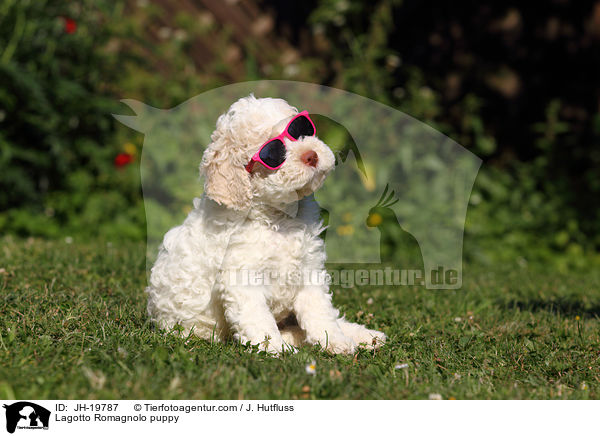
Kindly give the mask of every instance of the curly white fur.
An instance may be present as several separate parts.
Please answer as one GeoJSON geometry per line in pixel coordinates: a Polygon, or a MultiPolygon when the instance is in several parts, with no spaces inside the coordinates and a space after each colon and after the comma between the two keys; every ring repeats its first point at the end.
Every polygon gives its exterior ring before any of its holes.
{"type": "Polygon", "coordinates": [[[279,134],[298,111],[281,99],[264,98],[258,99],[251,95],[237,101],[218,120],[200,167],[205,177],[205,194],[194,202],[194,207],[182,225],[172,229],[165,235],[146,290],[149,296],[148,314],[161,328],[172,329],[179,325],[185,334],[193,333],[202,338],[221,341],[232,336],[243,343],[250,342],[273,354],[304,344],[319,344],[334,353],[353,353],[360,344],[369,347],[381,345],[387,339],[384,334],[344,320],[333,306],[326,281],[300,281],[290,279],[301,271],[311,271],[322,279],[326,277],[324,242],[319,236],[323,229],[318,207],[311,194],[319,188],[335,163],[334,154],[318,137],[304,137],[296,141],[286,140],[286,161],[280,169],[273,172],[256,163],[250,175],[244,167],[263,142],[279,134]],[[276,275],[277,279],[267,283],[238,280],[243,271],[257,274],[276,275]],[[315,167],[304,164],[300,156],[310,150],[317,152],[318,162],[315,167]],[[294,317],[296,325],[289,325],[294,317]]]}

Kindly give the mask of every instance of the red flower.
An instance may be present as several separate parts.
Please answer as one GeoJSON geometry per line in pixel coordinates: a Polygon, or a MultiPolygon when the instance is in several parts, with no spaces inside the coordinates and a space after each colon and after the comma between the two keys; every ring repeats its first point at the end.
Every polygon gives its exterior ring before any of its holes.
{"type": "Polygon", "coordinates": [[[71,34],[75,32],[77,28],[77,24],[75,20],[72,19],[67,17],[63,17],[64,25],[64,30],[67,34],[71,34]]]}
{"type": "Polygon", "coordinates": [[[115,157],[114,162],[115,167],[120,168],[121,168],[133,162],[133,156],[127,153],[120,153],[115,157]]]}

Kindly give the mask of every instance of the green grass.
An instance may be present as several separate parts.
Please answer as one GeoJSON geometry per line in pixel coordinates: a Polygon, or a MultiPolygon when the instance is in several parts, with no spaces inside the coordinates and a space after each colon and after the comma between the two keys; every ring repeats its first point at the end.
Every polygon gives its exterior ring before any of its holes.
{"type": "Polygon", "coordinates": [[[182,339],[155,331],[145,318],[145,265],[143,244],[93,242],[67,244],[63,241],[21,240],[7,237],[0,239],[0,399],[167,398],[290,399],[313,398],[338,399],[420,399],[439,393],[444,399],[599,398],[600,272],[564,275],[555,272],[514,267],[465,269],[464,286],[461,291],[431,291],[411,287],[334,289],[334,301],[349,318],[386,331],[391,341],[377,352],[361,351],[355,356],[331,356],[313,348],[303,348],[296,354],[273,359],[262,353],[252,353],[235,344],[211,344],[194,338],[182,339]],[[317,375],[306,374],[305,365],[315,359],[317,375]],[[409,368],[396,370],[394,365],[407,363],[409,368]]]}

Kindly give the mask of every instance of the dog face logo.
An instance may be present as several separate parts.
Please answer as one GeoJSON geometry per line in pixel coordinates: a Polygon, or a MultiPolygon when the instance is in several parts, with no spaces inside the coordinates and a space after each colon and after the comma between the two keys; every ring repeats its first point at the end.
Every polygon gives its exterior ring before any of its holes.
{"type": "Polygon", "coordinates": [[[6,428],[9,433],[14,433],[17,428],[22,429],[48,429],[51,412],[48,410],[34,403],[21,401],[10,405],[2,405],[6,410],[6,428]]]}

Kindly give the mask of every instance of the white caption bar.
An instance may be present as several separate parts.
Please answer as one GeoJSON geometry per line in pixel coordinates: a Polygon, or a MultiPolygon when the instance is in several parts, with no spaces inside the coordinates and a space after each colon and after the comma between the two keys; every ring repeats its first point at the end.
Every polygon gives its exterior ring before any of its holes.
{"type": "Polygon", "coordinates": [[[225,430],[227,434],[262,435],[281,431],[288,435],[324,434],[329,431],[333,434],[372,432],[376,430],[394,431],[411,434],[505,435],[510,434],[575,434],[598,430],[594,421],[599,403],[592,401],[362,401],[191,401],[135,400],[87,401],[71,400],[61,401],[31,400],[15,401],[0,401],[5,406],[0,415],[0,434],[13,434],[21,436],[41,434],[35,430],[43,430],[42,435],[129,435],[135,433],[147,435],[182,434],[202,434],[214,430],[225,430]]]}

